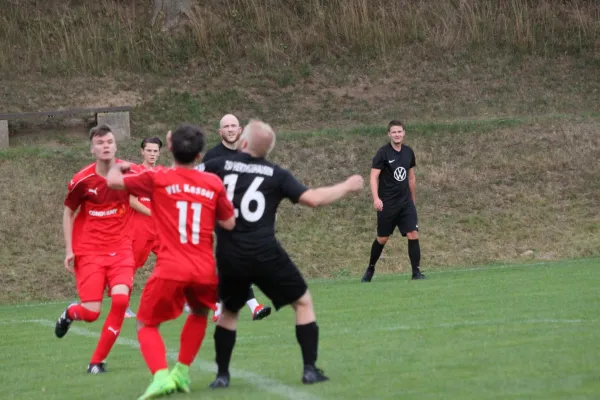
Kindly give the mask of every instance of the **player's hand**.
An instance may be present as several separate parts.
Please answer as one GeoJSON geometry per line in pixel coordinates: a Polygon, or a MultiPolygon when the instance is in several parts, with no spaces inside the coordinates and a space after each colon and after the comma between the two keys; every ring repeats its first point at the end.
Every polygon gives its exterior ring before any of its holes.
{"type": "Polygon", "coordinates": [[[381,199],[377,198],[376,198],[373,203],[374,207],[377,211],[382,211],[383,209],[383,203],[381,199]]]}
{"type": "Polygon", "coordinates": [[[74,273],[74,269],[72,264],[75,256],[74,255],[72,251],[68,251],[65,257],[65,262],[64,260],[65,267],[69,272],[74,273]]]}
{"type": "Polygon", "coordinates": [[[349,191],[353,192],[358,191],[362,189],[364,185],[364,180],[362,176],[357,174],[349,177],[346,181],[349,191]]]}
{"type": "Polygon", "coordinates": [[[131,167],[131,163],[127,162],[123,162],[118,164],[120,169],[122,173],[126,173],[126,172],[130,171],[131,167]]]}

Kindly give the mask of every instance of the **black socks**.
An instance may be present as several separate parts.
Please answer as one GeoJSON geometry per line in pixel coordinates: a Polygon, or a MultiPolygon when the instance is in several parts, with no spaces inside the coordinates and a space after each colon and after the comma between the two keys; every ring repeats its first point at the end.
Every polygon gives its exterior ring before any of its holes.
{"type": "Polygon", "coordinates": [[[319,329],[315,321],[304,325],[296,325],[296,337],[301,348],[304,365],[308,365],[315,366],[317,358],[319,329]]]}
{"type": "Polygon", "coordinates": [[[218,368],[218,376],[229,376],[229,366],[233,349],[236,341],[236,331],[229,330],[217,325],[214,333],[214,337],[216,354],[216,361],[218,368]]]}

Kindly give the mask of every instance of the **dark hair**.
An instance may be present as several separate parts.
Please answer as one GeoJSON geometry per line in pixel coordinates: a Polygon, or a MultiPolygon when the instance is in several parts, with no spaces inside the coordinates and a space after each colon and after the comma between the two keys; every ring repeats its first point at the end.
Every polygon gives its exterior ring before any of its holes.
{"type": "Polygon", "coordinates": [[[89,134],[90,141],[95,137],[102,137],[109,133],[112,133],[112,128],[108,125],[104,124],[93,127],[90,131],[89,134]]]}
{"type": "Polygon", "coordinates": [[[398,120],[394,120],[390,121],[387,128],[387,132],[389,132],[391,128],[391,127],[395,126],[399,126],[403,128],[404,130],[404,125],[402,121],[398,120]]]}
{"type": "Polygon", "coordinates": [[[153,144],[157,144],[159,147],[159,149],[162,148],[163,144],[161,140],[157,137],[149,137],[144,139],[143,139],[141,143],[141,148],[143,149],[147,146],[145,145],[150,143],[153,144]]]}
{"type": "Polygon", "coordinates": [[[204,133],[199,126],[188,124],[180,124],[171,136],[172,146],[172,151],[174,159],[181,164],[191,164],[203,150],[205,142],[204,139],[204,133]]]}

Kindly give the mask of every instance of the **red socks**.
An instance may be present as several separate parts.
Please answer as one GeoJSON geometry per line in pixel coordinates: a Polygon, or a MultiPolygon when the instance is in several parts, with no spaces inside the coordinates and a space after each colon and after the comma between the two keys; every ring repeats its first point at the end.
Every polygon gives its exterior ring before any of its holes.
{"type": "MultiPolygon", "coordinates": [[[[138,340],[140,344],[140,349],[143,357],[153,376],[159,370],[168,368],[166,356],[166,349],[158,328],[154,326],[144,326],[138,332],[138,340]]],[[[187,366],[191,365],[199,350],[205,335],[207,324],[207,318],[204,316],[199,316],[191,314],[187,318],[182,330],[180,344],[179,362],[187,366]]]]}
{"type": "Polygon", "coordinates": [[[204,338],[207,325],[207,317],[191,314],[187,318],[182,330],[180,340],[180,348],[178,361],[183,364],[189,366],[193,361],[199,351],[204,338]]]}
{"type": "Polygon", "coordinates": [[[140,349],[143,357],[153,376],[158,370],[167,369],[168,367],[166,356],[166,349],[158,328],[154,326],[143,326],[138,332],[138,340],[140,344],[140,349]]]}
{"type": "Polygon", "coordinates": [[[96,349],[92,357],[91,364],[100,363],[105,360],[114,344],[116,341],[122,327],[126,310],[129,303],[129,296],[125,294],[116,294],[112,296],[112,304],[108,315],[102,329],[100,338],[96,349]]]}
{"type": "Polygon", "coordinates": [[[95,312],[83,307],[81,304],[75,304],[68,307],[67,313],[67,317],[73,321],[77,320],[78,321],[93,322],[97,320],[100,314],[99,312],[95,312]]]}

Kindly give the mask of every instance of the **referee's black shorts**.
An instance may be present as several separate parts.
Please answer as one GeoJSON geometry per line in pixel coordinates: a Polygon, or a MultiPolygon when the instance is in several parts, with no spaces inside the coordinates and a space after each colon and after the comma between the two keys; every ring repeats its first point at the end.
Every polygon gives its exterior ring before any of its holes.
{"type": "Polygon", "coordinates": [[[383,211],[377,211],[377,237],[387,237],[391,236],[396,227],[404,237],[408,232],[418,231],[418,219],[416,207],[412,201],[411,201],[401,206],[391,207],[384,204],[383,211]]]}
{"type": "Polygon", "coordinates": [[[248,298],[248,291],[252,284],[256,285],[272,302],[277,310],[296,301],[305,294],[308,288],[306,283],[300,272],[281,245],[277,245],[260,255],[253,255],[241,256],[225,249],[217,249],[217,260],[219,280],[218,293],[223,304],[229,311],[237,312],[244,306],[248,298]]]}

